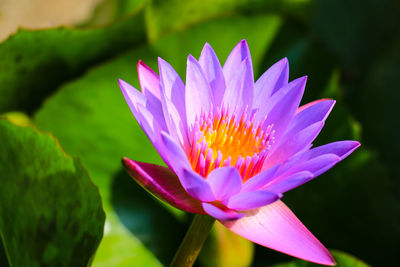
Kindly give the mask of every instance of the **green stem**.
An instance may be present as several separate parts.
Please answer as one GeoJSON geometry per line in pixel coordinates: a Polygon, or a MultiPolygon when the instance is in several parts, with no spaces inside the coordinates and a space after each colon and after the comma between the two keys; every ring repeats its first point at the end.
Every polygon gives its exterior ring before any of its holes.
{"type": "Polygon", "coordinates": [[[184,238],[173,259],[169,267],[188,267],[192,266],[196,259],[202,247],[210,232],[215,221],[215,219],[207,215],[196,214],[184,238]]]}

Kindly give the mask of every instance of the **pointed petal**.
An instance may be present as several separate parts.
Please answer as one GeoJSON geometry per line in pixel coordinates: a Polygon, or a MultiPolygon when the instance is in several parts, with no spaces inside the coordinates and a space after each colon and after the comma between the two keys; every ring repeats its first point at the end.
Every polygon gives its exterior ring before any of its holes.
{"type": "Polygon", "coordinates": [[[283,162],[287,160],[292,156],[299,152],[309,149],[311,142],[316,138],[323,127],[324,123],[322,122],[317,122],[297,132],[290,133],[281,137],[282,141],[274,147],[274,149],[270,152],[271,154],[268,159],[265,163],[263,167],[267,168],[283,162]]]}
{"type": "Polygon", "coordinates": [[[312,173],[313,173],[314,177],[318,176],[331,168],[336,164],[341,161],[340,157],[334,154],[325,154],[318,156],[308,160],[298,161],[295,165],[286,172],[290,174],[302,171],[308,171],[312,173]]]}
{"type": "Polygon", "coordinates": [[[207,180],[217,200],[223,201],[224,199],[228,198],[233,195],[238,193],[240,191],[242,184],[242,179],[237,169],[232,167],[221,167],[223,168],[218,168],[214,170],[207,176],[207,180]]]}
{"type": "Polygon", "coordinates": [[[139,103],[145,106],[147,101],[146,97],[135,88],[126,82],[121,79],[118,79],[119,85],[125,99],[133,114],[137,113],[137,106],[139,103]]]}
{"type": "Polygon", "coordinates": [[[139,79],[140,86],[144,95],[149,99],[153,97],[159,100],[160,102],[160,81],[158,75],[149,67],[141,60],[140,59],[137,65],[137,68],[139,79]]]}
{"type": "Polygon", "coordinates": [[[181,115],[174,104],[173,104],[171,100],[167,98],[163,93],[161,97],[162,103],[162,107],[166,125],[168,131],[172,137],[184,147],[189,147],[189,139],[187,131],[187,122],[183,120],[181,115]]]}
{"type": "Polygon", "coordinates": [[[239,211],[244,211],[253,209],[261,207],[272,203],[276,201],[282,197],[282,195],[266,190],[259,190],[257,191],[243,192],[235,195],[230,198],[227,204],[228,208],[239,211]]]}
{"type": "Polygon", "coordinates": [[[315,101],[308,104],[307,103],[307,107],[301,106],[297,111],[297,113],[291,122],[288,128],[288,133],[294,133],[299,131],[305,128],[310,125],[320,121],[324,122],[329,115],[332,110],[334,106],[336,101],[328,99],[323,99],[320,101],[315,101]]]}
{"type": "Polygon", "coordinates": [[[277,91],[284,86],[288,84],[289,70],[289,66],[287,58],[283,58],[272,66],[256,81],[254,91],[254,95],[253,108],[258,108],[265,104],[268,98],[270,97],[277,91]]]}
{"type": "Polygon", "coordinates": [[[123,158],[122,162],[126,170],[137,183],[160,199],[179,209],[189,212],[204,214],[204,212],[199,201],[191,197],[183,188],[178,178],[171,170],[166,167],[156,165],[147,163],[138,162],[127,158],[123,158]]]}
{"type": "Polygon", "coordinates": [[[291,82],[276,93],[262,106],[257,114],[258,119],[263,119],[267,114],[267,118],[264,123],[264,127],[272,124],[274,125],[273,129],[275,130],[275,136],[278,140],[278,138],[286,128],[289,123],[293,117],[298,107],[304,92],[305,87],[307,78],[306,76],[297,79],[291,82]]]}
{"type": "Polygon", "coordinates": [[[283,165],[279,173],[291,174],[301,171],[308,171],[312,172],[315,177],[321,174],[326,171],[345,158],[361,145],[356,141],[340,141],[338,142],[331,143],[318,147],[314,148],[305,152],[295,156],[283,165]]]}
{"type": "Polygon", "coordinates": [[[309,261],[321,264],[330,265],[334,265],[335,261],[327,250],[296,217],[286,205],[279,200],[274,203],[263,207],[259,209],[246,212],[246,216],[236,221],[222,221],[221,223],[233,232],[253,242],[290,255],[296,257],[309,261]]]}
{"type": "Polygon", "coordinates": [[[313,179],[315,177],[314,176],[311,172],[307,171],[303,171],[291,175],[288,177],[283,178],[285,179],[281,179],[277,178],[281,181],[275,183],[271,186],[267,186],[266,189],[272,192],[279,193],[284,193],[297,187],[313,179]]]}
{"type": "MultiPolygon", "coordinates": [[[[237,44],[228,57],[223,67],[223,71],[226,82],[231,80],[235,77],[238,67],[241,63],[241,62],[247,58],[249,58],[251,68],[253,67],[252,66],[251,57],[249,49],[247,42],[243,39],[237,44]]],[[[253,78],[253,70],[251,69],[251,75],[253,78]]]]}
{"type": "Polygon", "coordinates": [[[329,153],[337,155],[342,160],[352,153],[355,150],[362,145],[357,141],[339,141],[331,143],[325,145],[314,148],[309,151],[307,155],[307,158],[312,158],[320,155],[329,153]]]}
{"type": "Polygon", "coordinates": [[[208,203],[202,203],[202,206],[204,210],[206,213],[220,221],[227,221],[236,220],[243,217],[244,215],[231,210],[223,210],[219,208],[212,204],[208,203]]]}
{"type": "Polygon", "coordinates": [[[187,132],[186,118],[185,95],[185,87],[183,82],[179,76],[169,63],[160,58],[158,58],[160,78],[160,84],[162,95],[168,99],[175,107],[179,114],[182,122],[184,122],[183,126],[183,130],[187,132]]]}
{"type": "Polygon", "coordinates": [[[202,111],[203,113],[208,114],[212,106],[214,106],[214,102],[213,97],[210,86],[205,77],[200,65],[197,61],[193,56],[189,55],[187,62],[187,70],[186,87],[185,96],[187,115],[188,126],[190,127],[194,123],[196,116],[199,117],[202,111]]]}
{"type": "Polygon", "coordinates": [[[136,119],[152,142],[155,140],[161,130],[167,130],[162,112],[163,111],[158,109],[147,100],[145,96],[136,89],[127,83],[120,79],[119,80],[119,85],[127,103],[136,119]]]}
{"type": "Polygon", "coordinates": [[[209,83],[214,97],[215,105],[220,107],[222,100],[223,96],[226,88],[225,81],[221,65],[214,51],[210,45],[207,42],[204,46],[199,59],[199,63],[205,75],[205,76],[209,83]]]}
{"type": "Polygon", "coordinates": [[[250,58],[245,58],[236,68],[236,72],[231,78],[226,80],[226,87],[227,89],[223,97],[222,104],[225,107],[231,107],[230,111],[236,113],[238,118],[240,118],[243,111],[247,105],[250,109],[252,107],[252,103],[254,90],[254,80],[252,67],[250,58]]]}
{"type": "Polygon", "coordinates": [[[334,101],[334,100],[326,98],[325,99],[321,99],[315,100],[306,104],[305,104],[301,106],[297,109],[296,114],[297,114],[309,107],[310,107],[320,102],[332,100],[330,101],[334,101]]]}
{"type": "Polygon", "coordinates": [[[251,178],[243,184],[242,191],[243,192],[253,191],[258,189],[265,185],[274,178],[277,171],[280,167],[280,165],[276,165],[272,167],[263,171],[255,176],[251,178]]]}

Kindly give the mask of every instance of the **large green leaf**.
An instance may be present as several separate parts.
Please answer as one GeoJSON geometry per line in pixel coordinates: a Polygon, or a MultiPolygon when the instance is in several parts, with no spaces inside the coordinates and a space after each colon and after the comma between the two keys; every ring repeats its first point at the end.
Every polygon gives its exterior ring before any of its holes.
{"type": "MultiPolygon", "coordinates": [[[[368,267],[370,266],[361,260],[351,255],[341,251],[335,250],[331,251],[331,252],[336,261],[336,266],[339,267],[368,267]]],[[[315,267],[320,266],[322,265],[315,264],[302,260],[294,260],[294,261],[286,263],[282,263],[273,265],[272,267],[315,267]]]]}
{"type": "Polygon", "coordinates": [[[0,113],[11,110],[21,110],[31,113],[41,104],[43,99],[63,83],[78,76],[89,67],[94,64],[114,56],[129,48],[145,41],[145,35],[142,7],[131,17],[106,27],[96,28],[70,28],[66,27],[44,30],[20,30],[0,45],[0,102],[0,113]]]}
{"type": "Polygon", "coordinates": [[[270,1],[256,0],[196,0],[192,1],[176,0],[165,1],[163,0],[155,0],[150,3],[146,10],[146,21],[149,39],[154,41],[167,34],[174,31],[184,30],[193,25],[215,18],[228,16],[237,13],[272,13],[281,15],[286,14],[303,18],[307,16],[311,1],[287,0],[280,1],[274,0],[270,1]]]}
{"type": "Polygon", "coordinates": [[[0,178],[0,234],[2,245],[10,266],[87,266],[91,260],[102,237],[104,221],[104,213],[102,209],[100,197],[96,187],[91,182],[86,171],[78,160],[66,155],[57,142],[51,135],[38,132],[35,128],[17,126],[2,118],[0,124],[0,178]]]}
{"type": "MultiPolygon", "coordinates": [[[[154,232],[151,228],[153,224],[143,219],[143,213],[129,215],[132,223],[120,217],[122,213],[114,206],[121,202],[115,197],[118,192],[113,192],[111,188],[122,188],[114,184],[114,179],[121,170],[120,158],[125,155],[132,159],[161,164],[160,158],[134,119],[118,87],[117,79],[121,78],[138,87],[135,63],[141,58],[152,67],[156,69],[158,55],[169,61],[182,73],[186,62],[187,51],[193,52],[195,56],[199,55],[201,47],[208,40],[216,49],[219,55],[223,47],[229,47],[227,51],[223,51],[221,58],[226,57],[230,49],[243,38],[247,38],[253,53],[253,60],[258,63],[280,24],[280,19],[275,16],[258,16],[250,18],[242,17],[236,17],[210,22],[193,28],[189,31],[165,38],[151,46],[143,47],[126,54],[89,72],[83,77],[63,87],[45,103],[42,109],[35,115],[34,119],[41,129],[52,131],[59,138],[61,143],[69,153],[80,156],[95,183],[99,186],[107,216],[104,238],[99,248],[94,262],[95,266],[121,266],[125,265],[156,266],[159,262],[149,252],[143,244],[150,248],[157,254],[153,248],[157,248],[157,244],[147,243],[140,239],[140,235],[131,225],[142,221],[143,231],[154,232]]],[[[146,211],[151,214],[158,211],[150,208],[146,211]]],[[[146,240],[157,240],[156,236],[146,240]]],[[[150,214],[149,218],[157,218],[150,214]]],[[[165,232],[172,231],[164,228],[165,232]]]]}
{"type": "Polygon", "coordinates": [[[102,0],[96,7],[91,17],[80,26],[86,26],[104,25],[108,23],[114,22],[116,20],[128,15],[132,13],[139,7],[145,3],[149,2],[149,0],[102,0]]]}

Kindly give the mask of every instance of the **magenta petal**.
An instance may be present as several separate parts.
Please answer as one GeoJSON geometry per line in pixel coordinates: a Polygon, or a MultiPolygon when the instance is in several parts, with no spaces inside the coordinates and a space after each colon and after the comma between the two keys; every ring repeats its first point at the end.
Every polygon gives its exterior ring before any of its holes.
{"type": "Polygon", "coordinates": [[[227,207],[234,210],[242,211],[249,210],[261,207],[272,203],[276,201],[282,197],[282,195],[266,190],[259,190],[257,191],[243,192],[235,195],[231,197],[227,203],[227,207]]]}
{"type": "Polygon", "coordinates": [[[296,217],[286,205],[281,201],[276,201],[275,203],[268,205],[256,210],[247,211],[245,217],[235,221],[222,221],[221,223],[233,232],[253,242],[290,255],[296,257],[319,264],[330,265],[334,265],[335,261],[328,251],[296,217]]]}
{"type": "Polygon", "coordinates": [[[176,208],[189,212],[204,214],[204,212],[199,201],[193,198],[185,191],[176,175],[169,169],[165,167],[147,163],[138,162],[124,157],[122,160],[124,166],[127,171],[137,183],[162,200],[165,201],[176,208]]]}
{"type": "Polygon", "coordinates": [[[219,208],[212,204],[208,203],[202,203],[202,206],[204,210],[206,213],[220,221],[227,221],[236,220],[241,218],[245,215],[234,211],[230,210],[223,210],[219,208]]]}
{"type": "Polygon", "coordinates": [[[237,169],[230,167],[221,167],[223,168],[218,168],[214,170],[207,176],[207,180],[217,200],[223,201],[224,199],[228,198],[233,195],[238,193],[241,189],[242,183],[242,179],[237,169]]]}
{"type": "Polygon", "coordinates": [[[242,192],[246,192],[256,190],[267,184],[269,182],[274,178],[277,171],[280,167],[280,165],[276,165],[263,171],[255,176],[251,178],[243,184],[242,191],[242,192]]]}
{"type": "Polygon", "coordinates": [[[234,79],[238,68],[239,65],[240,67],[241,62],[248,58],[251,68],[250,73],[251,71],[251,75],[253,78],[253,74],[251,57],[248,45],[246,41],[247,40],[242,40],[237,44],[228,57],[223,67],[223,71],[225,79],[225,81],[229,81],[234,79]]]}
{"type": "Polygon", "coordinates": [[[220,107],[222,100],[223,96],[226,88],[225,81],[221,65],[218,58],[215,53],[211,46],[207,42],[204,46],[199,59],[199,63],[205,75],[205,76],[209,83],[214,97],[215,105],[220,107]]]}
{"type": "Polygon", "coordinates": [[[275,180],[273,185],[265,187],[269,190],[269,191],[277,193],[284,193],[305,183],[309,181],[314,178],[314,176],[311,172],[307,171],[303,171],[298,173],[293,174],[288,177],[286,177],[280,181],[275,183],[275,180]]]}
{"type": "Polygon", "coordinates": [[[258,108],[265,104],[266,100],[282,87],[288,84],[289,70],[289,66],[287,58],[283,58],[272,66],[256,81],[254,89],[254,93],[253,108],[258,108]]]}
{"type": "Polygon", "coordinates": [[[186,105],[187,117],[188,125],[190,126],[194,124],[195,118],[200,116],[201,112],[207,114],[214,105],[213,95],[209,84],[205,77],[201,67],[197,61],[193,56],[189,55],[187,62],[187,69],[185,97],[186,105]]]}
{"type": "Polygon", "coordinates": [[[145,96],[149,99],[153,97],[159,100],[161,99],[160,96],[160,83],[159,76],[149,67],[141,60],[140,59],[137,65],[137,68],[139,79],[140,86],[145,96]]]}

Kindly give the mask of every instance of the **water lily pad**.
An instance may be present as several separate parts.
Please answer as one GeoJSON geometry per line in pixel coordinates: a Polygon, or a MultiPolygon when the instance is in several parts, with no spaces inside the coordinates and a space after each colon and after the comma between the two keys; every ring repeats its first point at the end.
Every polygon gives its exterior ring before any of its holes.
{"type": "Polygon", "coordinates": [[[1,174],[0,179],[0,236],[4,250],[9,266],[87,266],[91,260],[102,237],[105,216],[101,204],[100,196],[78,159],[69,157],[61,148],[56,139],[49,134],[42,133],[31,126],[21,127],[13,124],[7,120],[0,119],[0,170],[1,174]]]}

